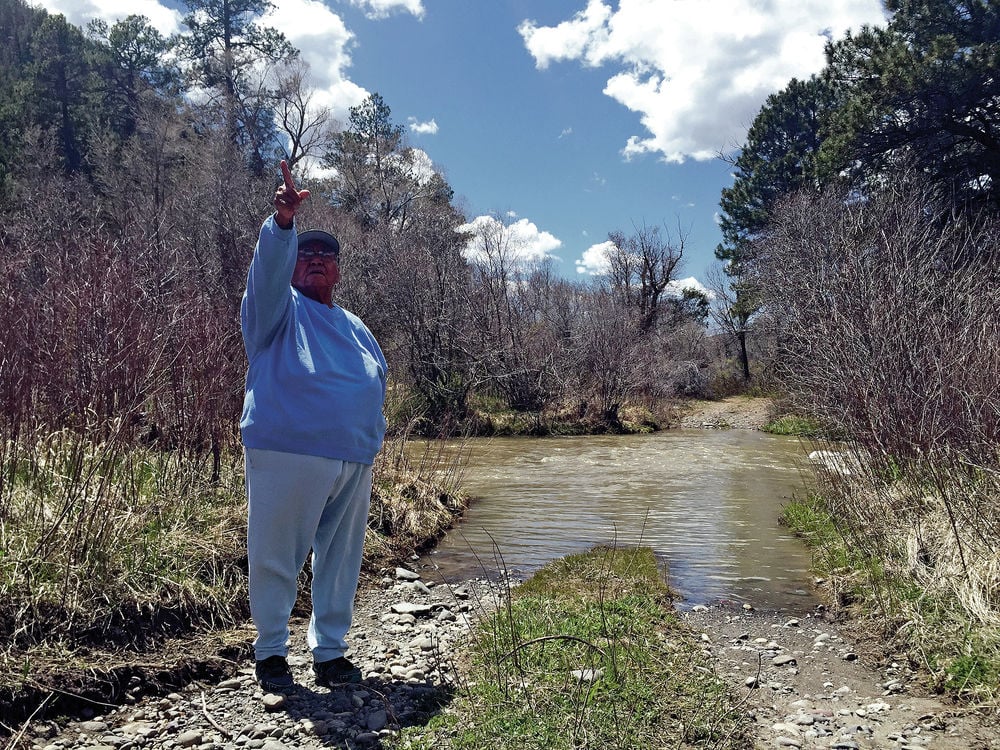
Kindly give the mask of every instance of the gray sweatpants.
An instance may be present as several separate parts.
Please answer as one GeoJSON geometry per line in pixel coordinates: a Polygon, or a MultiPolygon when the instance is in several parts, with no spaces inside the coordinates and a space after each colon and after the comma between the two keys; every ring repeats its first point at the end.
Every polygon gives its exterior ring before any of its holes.
{"type": "Polygon", "coordinates": [[[254,644],[257,661],[273,655],[288,655],[289,619],[297,595],[297,578],[312,548],[312,614],[307,639],[316,662],[343,656],[347,649],[345,637],[352,621],[354,597],[357,589],[372,486],[372,466],[306,455],[247,448],[245,452],[246,480],[249,507],[248,524],[249,593],[251,613],[258,635],[254,644]]]}

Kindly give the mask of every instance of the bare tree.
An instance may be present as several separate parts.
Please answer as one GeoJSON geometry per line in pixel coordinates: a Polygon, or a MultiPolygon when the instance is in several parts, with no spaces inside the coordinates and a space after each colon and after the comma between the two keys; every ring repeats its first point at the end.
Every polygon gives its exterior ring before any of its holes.
{"type": "Polygon", "coordinates": [[[474,300],[473,312],[479,344],[478,348],[491,385],[501,393],[512,407],[519,410],[538,410],[546,400],[552,366],[552,351],[547,345],[542,316],[544,312],[536,305],[540,300],[529,292],[532,283],[550,280],[543,267],[525,258],[526,249],[503,217],[495,215],[478,223],[470,245],[470,262],[473,270],[474,300]]]}
{"type": "Polygon", "coordinates": [[[621,428],[621,409],[632,396],[636,394],[647,381],[648,363],[640,353],[640,342],[634,324],[625,310],[620,298],[612,295],[609,291],[598,286],[591,289],[586,301],[586,308],[577,324],[578,340],[576,365],[580,376],[580,391],[586,399],[581,408],[592,414],[613,429],[621,428]]]}
{"type": "Polygon", "coordinates": [[[635,311],[638,317],[640,331],[647,332],[656,326],[664,295],[671,282],[675,281],[683,256],[685,237],[681,232],[675,241],[668,232],[661,233],[659,227],[642,227],[627,237],[621,232],[613,232],[608,235],[613,247],[609,253],[609,266],[608,281],[612,289],[625,305],[635,311]]]}
{"type": "Polygon", "coordinates": [[[799,195],[784,203],[771,230],[762,243],[761,289],[766,290],[766,310],[778,331],[782,380],[799,402],[844,428],[873,451],[903,457],[933,452],[941,443],[979,457],[995,456],[995,446],[1000,440],[996,337],[1000,304],[1000,269],[995,226],[952,217],[946,207],[941,211],[924,183],[903,177],[862,201],[845,202],[833,193],[816,196],[799,195]]]}
{"type": "Polygon", "coordinates": [[[754,286],[738,276],[725,275],[717,268],[710,272],[709,285],[714,297],[709,309],[712,320],[726,336],[730,338],[735,344],[744,382],[749,382],[751,378],[750,359],[748,345],[748,336],[760,311],[759,294],[754,286]]]}
{"type": "Polygon", "coordinates": [[[275,116],[279,132],[286,137],[288,142],[282,146],[284,159],[292,166],[309,157],[318,157],[327,152],[334,144],[339,125],[328,107],[317,105],[314,100],[314,91],[308,83],[309,65],[299,57],[276,69],[274,87],[276,101],[275,116]]]}

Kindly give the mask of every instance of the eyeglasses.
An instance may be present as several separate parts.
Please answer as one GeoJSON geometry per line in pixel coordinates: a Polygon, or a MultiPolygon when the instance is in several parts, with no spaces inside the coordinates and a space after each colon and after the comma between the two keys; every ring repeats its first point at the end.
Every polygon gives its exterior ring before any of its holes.
{"type": "Polygon", "coordinates": [[[298,249],[298,258],[303,259],[310,259],[316,257],[337,259],[338,254],[328,247],[321,245],[309,245],[298,249]]]}

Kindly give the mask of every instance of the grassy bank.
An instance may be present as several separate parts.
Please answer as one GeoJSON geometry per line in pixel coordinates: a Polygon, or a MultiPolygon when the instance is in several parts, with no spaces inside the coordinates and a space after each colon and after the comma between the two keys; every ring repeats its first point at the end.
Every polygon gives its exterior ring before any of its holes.
{"type": "Polygon", "coordinates": [[[934,692],[945,693],[968,705],[995,706],[1000,692],[1000,622],[997,615],[999,560],[997,549],[987,542],[989,531],[985,526],[976,532],[969,529],[968,507],[953,505],[950,510],[927,478],[913,486],[913,477],[898,472],[893,478],[875,477],[855,471],[827,482],[822,490],[794,500],[784,510],[783,521],[803,537],[813,550],[814,565],[832,604],[849,612],[853,620],[880,642],[879,652],[906,653],[913,668],[925,675],[926,686],[934,692]]]}
{"type": "MultiPolygon", "coordinates": [[[[67,431],[41,437],[28,447],[6,446],[0,510],[0,687],[0,731],[23,719],[45,699],[48,710],[72,707],[79,696],[100,702],[120,702],[137,682],[149,693],[190,679],[192,671],[211,674],[246,656],[247,634],[225,634],[248,621],[245,503],[241,453],[229,450],[216,461],[210,456],[126,446],[112,439],[97,444],[67,431]],[[144,671],[162,675],[158,682],[134,667],[135,662],[153,666],[144,671]]],[[[465,507],[454,473],[430,456],[415,465],[407,459],[400,442],[387,443],[377,462],[364,561],[365,573],[374,575],[433,542],[452,524],[465,507]]]]}
{"type": "Polygon", "coordinates": [[[451,705],[427,726],[407,729],[392,745],[399,750],[450,748],[454,750],[602,747],[609,748],[670,747],[748,748],[746,717],[739,711],[736,699],[715,676],[711,661],[695,638],[676,619],[662,571],[651,550],[598,548],[587,554],[571,556],[552,563],[502,598],[506,604],[481,622],[460,661],[464,678],[451,705]]]}
{"type": "Polygon", "coordinates": [[[533,411],[514,410],[498,399],[478,395],[471,400],[469,417],[461,426],[460,432],[465,435],[487,437],[528,436],[532,437],[607,434],[633,434],[648,433],[669,428],[675,424],[687,401],[677,399],[665,399],[649,402],[629,402],[618,408],[612,416],[596,414],[582,402],[552,403],[533,411]]]}

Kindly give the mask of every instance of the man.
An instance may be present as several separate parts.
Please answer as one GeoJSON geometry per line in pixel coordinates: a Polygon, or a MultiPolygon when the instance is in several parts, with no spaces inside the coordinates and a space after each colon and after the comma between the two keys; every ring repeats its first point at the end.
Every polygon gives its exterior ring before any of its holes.
{"type": "Polygon", "coordinates": [[[257,631],[255,677],[266,691],[282,690],[295,684],[287,663],[288,620],[297,595],[297,577],[312,549],[312,612],[307,639],[312,652],[315,680],[322,685],[361,681],[361,672],[344,656],[359,576],[372,484],[372,464],[382,442],[386,425],[382,410],[385,395],[387,365],[376,340],[360,319],[332,302],[332,289],[340,280],[338,240],[323,231],[295,232],[294,216],[310,191],[296,189],[289,167],[281,161],[283,181],[274,196],[275,213],[264,221],[251,264],[241,308],[242,333],[249,362],[241,427],[246,463],[250,610],[257,631]]]}

